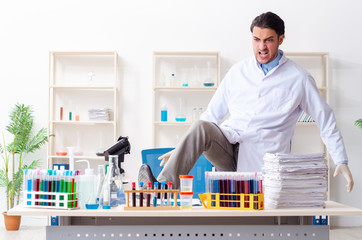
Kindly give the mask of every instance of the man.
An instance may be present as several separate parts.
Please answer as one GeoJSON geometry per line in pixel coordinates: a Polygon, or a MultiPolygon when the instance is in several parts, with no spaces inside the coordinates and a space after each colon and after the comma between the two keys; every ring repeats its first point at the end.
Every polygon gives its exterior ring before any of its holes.
{"type": "MultiPolygon", "coordinates": [[[[333,111],[322,98],[311,75],[291,60],[287,59],[279,48],[284,39],[284,21],[276,14],[268,12],[254,18],[251,27],[254,56],[233,66],[227,73],[209,104],[207,109],[202,115],[200,120],[193,124],[178,145],[175,150],[160,157],[161,165],[167,162],[156,180],[166,182],[171,181],[177,189],[179,185],[179,175],[186,174],[192,169],[199,156],[203,153],[210,162],[218,169],[224,171],[261,171],[263,164],[263,154],[268,153],[291,153],[291,143],[297,120],[302,109],[309,114],[315,121],[320,131],[322,139],[336,165],[335,176],[342,174],[347,180],[347,190],[351,191],[354,185],[351,173],[347,165],[348,161],[342,137],[337,127],[333,111]],[[228,119],[221,123],[222,119],[229,113],[228,119]]],[[[147,165],[142,165],[139,176],[139,181],[156,181],[147,165]]]]}

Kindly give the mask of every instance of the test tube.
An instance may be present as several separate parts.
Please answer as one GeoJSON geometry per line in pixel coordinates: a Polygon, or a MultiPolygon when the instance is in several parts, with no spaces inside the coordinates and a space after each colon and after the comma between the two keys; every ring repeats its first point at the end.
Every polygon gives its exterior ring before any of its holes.
{"type": "MultiPolygon", "coordinates": [[[[140,193],[139,202],[139,206],[142,207],[143,207],[143,192],[141,191],[140,193]]],[[[143,187],[143,182],[139,182],[139,185],[140,189],[144,188],[143,187]]]]}
{"type": "Polygon", "coordinates": [[[248,176],[249,175],[245,174],[243,182],[244,182],[244,194],[245,192],[244,200],[245,200],[244,204],[244,208],[249,208],[249,193],[250,195],[249,188],[250,185],[249,184],[248,176]]]}
{"type": "MultiPolygon", "coordinates": [[[[165,194],[161,193],[161,200],[160,198],[161,202],[161,206],[165,205],[164,204],[163,202],[164,196],[164,195],[165,194]]],[[[165,182],[161,182],[161,190],[165,190],[165,184],[166,186],[165,182]]]]}
{"type": "MultiPolygon", "coordinates": [[[[170,206],[171,206],[171,202],[172,194],[171,191],[167,196],[167,205],[170,206]]],[[[172,190],[172,182],[168,182],[167,186],[168,184],[168,189],[171,190],[172,190]]]]}
{"type": "Polygon", "coordinates": [[[63,107],[60,107],[60,120],[63,120],[63,107]]]}
{"type": "MultiPolygon", "coordinates": [[[[153,206],[156,207],[157,207],[157,193],[155,192],[153,200],[153,206]]],[[[154,190],[158,190],[158,182],[154,182],[154,190]]]]}
{"type": "MultiPolygon", "coordinates": [[[[135,207],[136,207],[136,194],[134,191],[132,194],[132,206],[135,207]]],[[[132,182],[132,190],[136,190],[136,183],[134,182],[132,182]]]]}
{"type": "MultiPolygon", "coordinates": [[[[146,202],[147,207],[150,207],[151,205],[151,195],[153,195],[149,192],[147,195],[147,204],[146,202]]],[[[147,190],[151,190],[152,183],[150,182],[148,182],[147,185],[147,190]]]]}
{"type": "Polygon", "coordinates": [[[259,198],[258,200],[258,195],[257,195],[259,192],[258,187],[259,189],[259,183],[257,179],[257,172],[255,172],[253,181],[254,183],[254,209],[257,209],[255,210],[259,209],[258,206],[259,198]]]}

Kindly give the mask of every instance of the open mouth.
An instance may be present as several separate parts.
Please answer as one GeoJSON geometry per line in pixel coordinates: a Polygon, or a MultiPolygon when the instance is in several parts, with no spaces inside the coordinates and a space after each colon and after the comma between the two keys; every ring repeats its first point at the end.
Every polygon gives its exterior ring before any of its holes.
{"type": "Polygon", "coordinates": [[[259,56],[263,59],[267,57],[268,56],[268,52],[259,52],[259,56]]]}

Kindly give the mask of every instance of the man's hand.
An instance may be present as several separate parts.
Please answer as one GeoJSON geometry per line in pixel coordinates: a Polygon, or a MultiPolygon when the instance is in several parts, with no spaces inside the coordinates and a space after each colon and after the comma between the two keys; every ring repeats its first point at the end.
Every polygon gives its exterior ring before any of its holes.
{"type": "Polygon", "coordinates": [[[166,153],[167,154],[161,155],[158,159],[158,160],[162,160],[160,164],[160,166],[162,166],[167,163],[171,155],[171,154],[175,151],[173,150],[166,153]]]}
{"type": "Polygon", "coordinates": [[[351,192],[353,188],[354,184],[353,178],[349,168],[347,164],[339,164],[336,168],[334,173],[334,177],[339,176],[337,175],[342,174],[345,178],[347,181],[347,185],[346,185],[348,193],[349,192],[351,192]]]}

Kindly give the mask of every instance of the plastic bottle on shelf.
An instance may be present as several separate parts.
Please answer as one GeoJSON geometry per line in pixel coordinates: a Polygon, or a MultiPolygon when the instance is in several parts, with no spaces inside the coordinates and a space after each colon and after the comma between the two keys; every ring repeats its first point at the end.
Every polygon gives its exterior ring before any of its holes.
{"type": "Polygon", "coordinates": [[[87,167],[85,170],[85,174],[80,176],[79,181],[80,179],[80,205],[82,208],[88,206],[86,205],[91,205],[96,204],[96,192],[95,194],[96,188],[96,183],[97,179],[92,168],[90,168],[90,164],[88,160],[79,160],[75,162],[85,162],[87,163],[87,167]]]}
{"type": "Polygon", "coordinates": [[[162,122],[166,122],[167,120],[167,109],[166,105],[163,105],[161,108],[161,120],[162,122]]]}
{"type": "Polygon", "coordinates": [[[171,87],[176,86],[176,77],[174,73],[172,73],[170,79],[170,86],[173,86],[171,87]]]}

